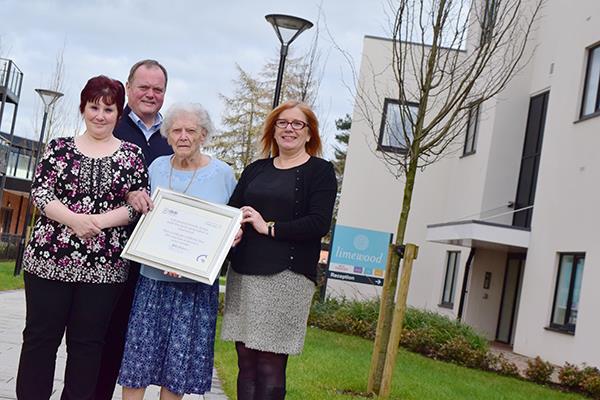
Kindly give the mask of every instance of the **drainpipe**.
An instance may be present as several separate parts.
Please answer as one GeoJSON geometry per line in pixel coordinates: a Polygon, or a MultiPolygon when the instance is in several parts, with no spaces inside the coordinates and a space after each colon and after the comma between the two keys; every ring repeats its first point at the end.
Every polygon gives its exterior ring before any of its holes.
{"type": "Polygon", "coordinates": [[[463,312],[465,299],[467,292],[467,287],[472,261],[475,255],[476,249],[472,247],[469,254],[465,267],[464,275],[463,276],[463,280],[460,299],[457,320],[462,321],[463,312]]]}

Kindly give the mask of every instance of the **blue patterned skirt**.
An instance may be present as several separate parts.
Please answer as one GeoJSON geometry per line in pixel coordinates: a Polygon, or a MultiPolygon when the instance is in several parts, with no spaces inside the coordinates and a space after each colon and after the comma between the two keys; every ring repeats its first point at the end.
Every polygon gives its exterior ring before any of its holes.
{"type": "Polygon", "coordinates": [[[124,354],[118,381],[121,386],[132,388],[144,388],[150,385],[161,386],[176,394],[202,394],[210,390],[212,377],[215,335],[218,301],[218,280],[211,286],[200,283],[182,283],[158,281],[140,276],[137,286],[129,322],[124,354]]]}

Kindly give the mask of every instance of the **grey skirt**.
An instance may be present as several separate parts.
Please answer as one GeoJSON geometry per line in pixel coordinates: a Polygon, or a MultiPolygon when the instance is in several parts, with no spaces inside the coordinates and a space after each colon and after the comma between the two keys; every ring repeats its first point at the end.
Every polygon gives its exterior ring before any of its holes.
{"type": "Polygon", "coordinates": [[[243,342],[246,347],[257,350],[283,354],[300,354],[303,348],[309,311],[315,288],[314,283],[303,275],[288,270],[272,275],[250,275],[238,274],[230,267],[227,274],[224,315],[222,323],[221,336],[223,340],[243,342]]]}

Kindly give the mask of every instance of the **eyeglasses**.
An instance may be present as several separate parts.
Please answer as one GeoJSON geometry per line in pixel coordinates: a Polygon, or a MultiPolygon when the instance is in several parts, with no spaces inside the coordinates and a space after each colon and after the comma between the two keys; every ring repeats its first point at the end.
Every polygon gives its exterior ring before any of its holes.
{"type": "Polygon", "coordinates": [[[282,129],[286,129],[290,124],[293,130],[300,130],[307,126],[307,123],[304,122],[299,120],[288,121],[284,119],[279,119],[275,120],[275,126],[282,129]]]}

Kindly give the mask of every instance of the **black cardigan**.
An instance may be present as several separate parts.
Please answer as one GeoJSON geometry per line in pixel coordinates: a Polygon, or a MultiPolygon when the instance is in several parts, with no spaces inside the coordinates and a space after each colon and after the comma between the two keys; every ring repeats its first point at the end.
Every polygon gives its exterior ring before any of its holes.
{"type": "MultiPolygon", "coordinates": [[[[316,270],[319,258],[321,238],[329,232],[337,189],[337,182],[332,163],[316,157],[311,157],[306,163],[296,168],[295,200],[293,215],[287,220],[275,220],[275,238],[257,233],[251,225],[244,227],[244,234],[241,241],[232,253],[232,268],[238,273],[252,275],[268,275],[277,273],[287,269],[303,275],[316,282],[316,270]],[[278,253],[278,257],[271,256],[278,253]]],[[[255,204],[247,204],[244,194],[249,185],[268,167],[272,166],[273,158],[257,160],[245,168],[228,204],[235,207],[250,205],[263,215],[265,211],[255,204]]]]}

